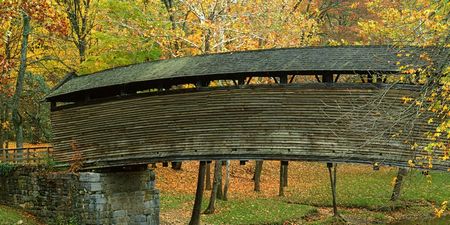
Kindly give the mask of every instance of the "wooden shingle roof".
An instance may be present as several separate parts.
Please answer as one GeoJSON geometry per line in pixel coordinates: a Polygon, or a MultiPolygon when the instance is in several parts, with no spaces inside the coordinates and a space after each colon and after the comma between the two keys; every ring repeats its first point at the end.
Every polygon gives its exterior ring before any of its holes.
{"type": "Polygon", "coordinates": [[[423,51],[432,51],[432,48],[425,49],[412,47],[400,49],[389,46],[338,46],[336,47],[316,47],[294,48],[276,49],[236,52],[185,57],[154,61],[110,69],[87,75],[77,76],[72,76],[52,91],[47,97],[49,101],[61,96],[102,88],[146,82],[153,82],[165,80],[185,79],[191,77],[223,76],[245,74],[312,74],[331,73],[364,74],[376,72],[387,73],[399,73],[399,61],[404,61],[400,64],[414,63],[416,65],[424,64],[416,57],[423,51]],[[408,52],[417,53],[414,57],[401,57],[408,52]]]}

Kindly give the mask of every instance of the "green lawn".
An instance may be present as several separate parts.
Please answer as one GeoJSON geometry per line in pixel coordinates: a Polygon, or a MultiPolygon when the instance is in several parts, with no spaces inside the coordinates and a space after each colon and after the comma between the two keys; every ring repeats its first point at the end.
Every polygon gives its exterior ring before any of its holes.
{"type": "Polygon", "coordinates": [[[287,203],[279,199],[253,199],[251,200],[240,200],[220,201],[216,208],[220,209],[220,213],[203,216],[202,220],[208,224],[283,224],[284,221],[291,220],[297,220],[317,212],[316,208],[311,206],[292,204],[287,203]]]}
{"type": "MultiPolygon", "coordinates": [[[[374,171],[370,167],[360,168],[348,167],[342,165],[338,167],[337,190],[337,200],[340,214],[351,224],[384,224],[396,221],[407,221],[399,224],[406,224],[410,221],[419,221],[424,224],[429,220],[434,220],[433,205],[438,206],[443,202],[450,200],[450,173],[444,172],[430,172],[431,178],[423,175],[420,171],[414,170],[409,172],[404,181],[400,199],[396,203],[390,202],[393,186],[393,180],[397,174],[397,170],[386,168],[379,171],[374,171]]],[[[286,191],[286,197],[271,196],[273,197],[259,196],[247,199],[244,195],[228,201],[216,201],[216,213],[212,215],[202,215],[201,220],[203,224],[282,224],[287,221],[291,221],[295,224],[318,224],[327,225],[336,223],[330,216],[320,217],[318,211],[328,209],[332,206],[330,186],[325,165],[307,171],[299,171],[309,175],[311,179],[303,181],[311,184],[310,188],[301,189],[297,187],[289,186],[286,191]]],[[[170,193],[161,193],[161,212],[179,209],[190,213],[194,199],[193,195],[170,193]]],[[[450,222],[449,216],[429,224],[446,224],[450,222]]],[[[209,194],[204,194],[203,209],[207,206],[209,199],[209,194]]]]}
{"type": "MultiPolygon", "coordinates": [[[[309,215],[316,213],[316,207],[288,203],[279,198],[274,198],[272,199],[231,199],[227,201],[223,201],[217,200],[216,205],[216,213],[208,215],[203,214],[201,219],[203,224],[281,224],[285,221],[290,220],[297,220],[309,215]]],[[[161,195],[161,211],[167,211],[175,209],[191,210],[192,204],[194,200],[194,196],[190,195],[183,195],[161,195]]],[[[202,204],[202,211],[207,208],[209,201],[209,195],[205,195],[202,204]]]]}
{"type": "MultiPolygon", "coordinates": [[[[390,199],[393,187],[392,185],[393,179],[396,175],[396,170],[376,171],[372,171],[368,170],[362,174],[343,174],[338,172],[337,179],[337,201],[339,206],[363,208],[375,210],[382,210],[392,206],[390,199]]],[[[417,203],[418,204],[434,203],[439,204],[445,201],[450,201],[450,174],[445,172],[430,172],[432,178],[428,178],[419,171],[411,171],[404,180],[401,196],[399,202],[405,204],[417,203]]],[[[322,184],[309,190],[305,193],[300,192],[290,191],[290,195],[285,200],[308,205],[321,206],[331,206],[331,193],[328,180],[323,180],[322,184]]]]}
{"type": "Polygon", "coordinates": [[[0,205],[0,225],[12,225],[16,224],[33,225],[39,225],[39,223],[29,216],[23,213],[18,210],[14,209],[4,206],[0,205]]]}

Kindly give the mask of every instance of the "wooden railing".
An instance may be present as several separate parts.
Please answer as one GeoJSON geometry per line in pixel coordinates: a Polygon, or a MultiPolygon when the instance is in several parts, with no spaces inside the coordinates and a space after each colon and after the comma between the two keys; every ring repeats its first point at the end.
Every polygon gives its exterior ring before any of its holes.
{"type": "Polygon", "coordinates": [[[52,156],[53,148],[52,146],[45,146],[41,147],[37,147],[6,149],[0,149],[1,150],[0,161],[5,162],[21,164],[36,164],[41,163],[48,159],[52,156]]]}

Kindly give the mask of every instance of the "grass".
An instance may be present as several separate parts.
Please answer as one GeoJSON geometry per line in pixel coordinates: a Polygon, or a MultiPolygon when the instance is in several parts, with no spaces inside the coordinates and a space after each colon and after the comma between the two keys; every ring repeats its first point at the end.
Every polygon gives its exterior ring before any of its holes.
{"type": "MultiPolygon", "coordinates": [[[[396,170],[389,170],[377,171],[367,170],[360,173],[338,173],[337,184],[337,197],[339,206],[344,207],[364,208],[375,210],[382,210],[394,206],[390,199],[393,187],[393,180],[396,176],[396,170]]],[[[409,204],[414,202],[420,204],[433,203],[440,204],[441,202],[450,200],[450,174],[441,172],[430,172],[431,178],[428,178],[419,171],[411,171],[404,180],[400,201],[409,204]]],[[[307,194],[300,194],[292,191],[289,200],[297,203],[310,205],[331,207],[331,196],[329,184],[325,179],[323,184],[307,191],[307,194]]]]}
{"type": "Polygon", "coordinates": [[[205,223],[210,224],[282,224],[288,220],[297,220],[309,215],[317,212],[315,207],[295,204],[290,204],[278,199],[254,199],[249,201],[241,200],[218,201],[217,208],[221,210],[218,213],[210,215],[206,215],[202,218],[205,223]]]}
{"type": "Polygon", "coordinates": [[[40,223],[36,221],[33,217],[18,210],[3,206],[0,205],[0,225],[12,225],[17,224],[36,225],[40,225],[40,223]]]}
{"type": "Polygon", "coordinates": [[[194,196],[192,195],[184,195],[182,194],[178,195],[174,195],[168,194],[166,195],[162,195],[160,196],[161,206],[160,206],[162,211],[169,210],[171,210],[181,208],[183,207],[183,204],[190,203],[194,200],[194,196]]]}
{"type": "MultiPolygon", "coordinates": [[[[216,200],[216,213],[208,215],[202,214],[202,220],[204,224],[281,224],[285,221],[295,219],[300,219],[311,214],[316,213],[316,208],[311,206],[292,204],[286,202],[279,198],[267,199],[255,199],[248,200],[240,199],[231,199],[227,201],[216,200]]],[[[167,211],[181,209],[190,211],[194,200],[194,195],[169,195],[161,195],[161,211],[167,211]]],[[[209,195],[205,194],[202,203],[202,212],[206,209],[209,202],[209,195]]]]}
{"type": "MultiPolygon", "coordinates": [[[[253,193],[253,183],[252,178],[254,166],[251,162],[244,166],[232,165],[231,171],[231,181],[229,202],[218,201],[215,215],[202,215],[202,221],[207,224],[282,224],[287,221],[297,224],[319,224],[326,225],[335,223],[331,217],[331,193],[327,168],[324,163],[315,163],[293,162],[289,164],[289,186],[285,191],[286,197],[278,198],[278,176],[279,162],[265,162],[262,178],[262,193],[253,193]]],[[[450,200],[450,173],[442,172],[430,172],[431,178],[426,177],[419,171],[410,171],[404,180],[400,200],[396,203],[390,202],[393,186],[393,181],[397,174],[397,168],[383,167],[378,171],[374,171],[371,166],[361,165],[339,164],[337,176],[337,200],[339,211],[350,224],[383,224],[407,220],[422,221],[433,219],[434,205],[439,206],[442,202],[450,200]]],[[[167,168],[158,168],[156,172],[161,192],[161,212],[175,210],[178,217],[182,211],[185,218],[184,223],[189,220],[194,197],[198,164],[194,163],[190,164],[186,163],[183,167],[183,171],[173,172],[167,168]]],[[[205,192],[203,205],[204,209],[209,199],[209,192],[205,192]]],[[[443,221],[448,225],[450,220],[447,216],[443,221]]]]}

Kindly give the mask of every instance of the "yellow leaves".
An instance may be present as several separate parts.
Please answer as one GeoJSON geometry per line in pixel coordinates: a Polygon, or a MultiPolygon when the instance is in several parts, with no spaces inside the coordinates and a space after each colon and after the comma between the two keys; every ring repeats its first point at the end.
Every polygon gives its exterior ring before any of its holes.
{"type": "Polygon", "coordinates": [[[391,186],[394,187],[397,181],[397,177],[393,177],[393,179],[391,181],[391,186]]]}
{"type": "Polygon", "coordinates": [[[415,103],[416,106],[422,106],[423,104],[423,102],[421,101],[416,100],[415,103]]]}
{"type": "Polygon", "coordinates": [[[408,166],[411,167],[415,167],[416,166],[414,162],[412,161],[414,160],[408,160],[408,166]]]}
{"type": "Polygon", "coordinates": [[[427,122],[429,124],[433,123],[433,118],[429,118],[427,122]]]}
{"type": "Polygon", "coordinates": [[[355,2],[351,4],[350,7],[352,9],[356,9],[359,5],[361,3],[357,2],[355,2]]]}
{"type": "Polygon", "coordinates": [[[445,161],[450,159],[448,151],[443,154],[445,155],[441,157],[441,160],[445,161]]]}
{"type": "Polygon", "coordinates": [[[4,130],[8,129],[10,126],[9,121],[6,121],[1,124],[1,128],[4,130]]]}
{"type": "Polygon", "coordinates": [[[404,104],[406,104],[412,101],[413,99],[414,98],[404,96],[401,98],[404,104]]]}
{"type": "Polygon", "coordinates": [[[434,208],[434,212],[436,217],[440,218],[447,209],[448,205],[448,201],[443,201],[445,202],[442,202],[440,207],[436,208],[435,206],[434,208]]]}

